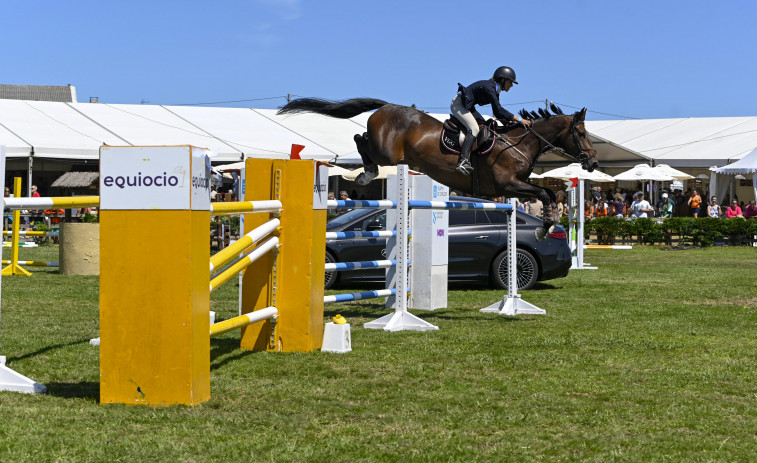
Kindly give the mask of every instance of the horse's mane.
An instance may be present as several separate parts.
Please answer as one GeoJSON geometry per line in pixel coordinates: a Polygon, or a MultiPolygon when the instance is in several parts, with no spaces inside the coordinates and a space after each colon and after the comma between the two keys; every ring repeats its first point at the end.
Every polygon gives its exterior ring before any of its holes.
{"type": "Polygon", "coordinates": [[[565,115],[561,108],[554,104],[550,102],[549,109],[539,108],[535,111],[529,111],[525,109],[520,109],[519,114],[522,118],[534,121],[541,119],[548,119],[552,117],[565,115]],[[551,108],[552,113],[548,112],[551,108]]]}

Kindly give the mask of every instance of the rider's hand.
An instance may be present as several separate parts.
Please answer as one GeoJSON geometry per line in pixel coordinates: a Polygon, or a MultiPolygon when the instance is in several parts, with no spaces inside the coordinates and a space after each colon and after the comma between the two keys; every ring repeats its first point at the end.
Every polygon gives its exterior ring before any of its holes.
{"type": "Polygon", "coordinates": [[[532,121],[531,121],[527,119],[523,119],[519,122],[522,124],[526,127],[530,127],[532,125],[532,121]]]}

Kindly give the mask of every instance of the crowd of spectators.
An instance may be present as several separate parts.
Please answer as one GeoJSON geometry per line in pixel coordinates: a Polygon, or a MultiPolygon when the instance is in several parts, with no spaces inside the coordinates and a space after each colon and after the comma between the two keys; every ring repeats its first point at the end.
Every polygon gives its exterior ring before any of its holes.
{"type": "Polygon", "coordinates": [[[663,191],[653,206],[641,191],[611,190],[603,191],[601,187],[594,187],[585,203],[585,218],[589,219],[597,217],[610,216],[630,218],[655,217],[659,218],[682,217],[700,217],[723,218],[741,217],[746,218],[757,217],[757,207],[752,200],[746,207],[743,202],[739,203],[737,199],[733,200],[730,205],[720,203],[714,195],[709,197],[698,189],[690,189],[685,193],[678,189],[671,193],[663,191]]]}

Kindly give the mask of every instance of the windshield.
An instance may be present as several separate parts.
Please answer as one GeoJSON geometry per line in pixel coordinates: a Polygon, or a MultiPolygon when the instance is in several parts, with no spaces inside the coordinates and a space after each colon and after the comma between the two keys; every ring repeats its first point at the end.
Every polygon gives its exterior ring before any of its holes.
{"type": "Polygon", "coordinates": [[[347,212],[329,221],[327,225],[327,229],[338,227],[342,226],[355,220],[365,215],[367,215],[375,211],[375,209],[354,209],[347,212]]]}

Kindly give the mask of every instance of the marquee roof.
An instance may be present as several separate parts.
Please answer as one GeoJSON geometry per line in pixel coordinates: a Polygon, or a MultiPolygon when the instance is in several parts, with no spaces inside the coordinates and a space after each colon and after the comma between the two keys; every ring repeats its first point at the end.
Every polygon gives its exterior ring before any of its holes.
{"type": "MultiPolygon", "coordinates": [[[[217,154],[213,162],[234,162],[246,157],[288,158],[292,143],[303,145],[302,158],[341,162],[360,162],[353,139],[354,134],[365,131],[369,113],[345,120],[310,114],[278,116],[275,110],[267,109],[50,102],[0,99],[0,145],[6,145],[7,157],[40,157],[64,159],[97,159],[101,145],[168,145],[189,144],[210,149],[217,154]]],[[[701,167],[722,166],[739,159],[757,147],[757,117],[735,117],[731,118],[690,118],[612,121],[587,121],[586,125],[595,146],[598,150],[601,164],[630,167],[639,163],[663,163],[675,167],[701,167]]],[[[539,159],[544,166],[569,163],[554,154],[548,154],[539,159]]],[[[446,119],[447,114],[430,114],[440,120],[446,119]]]]}

